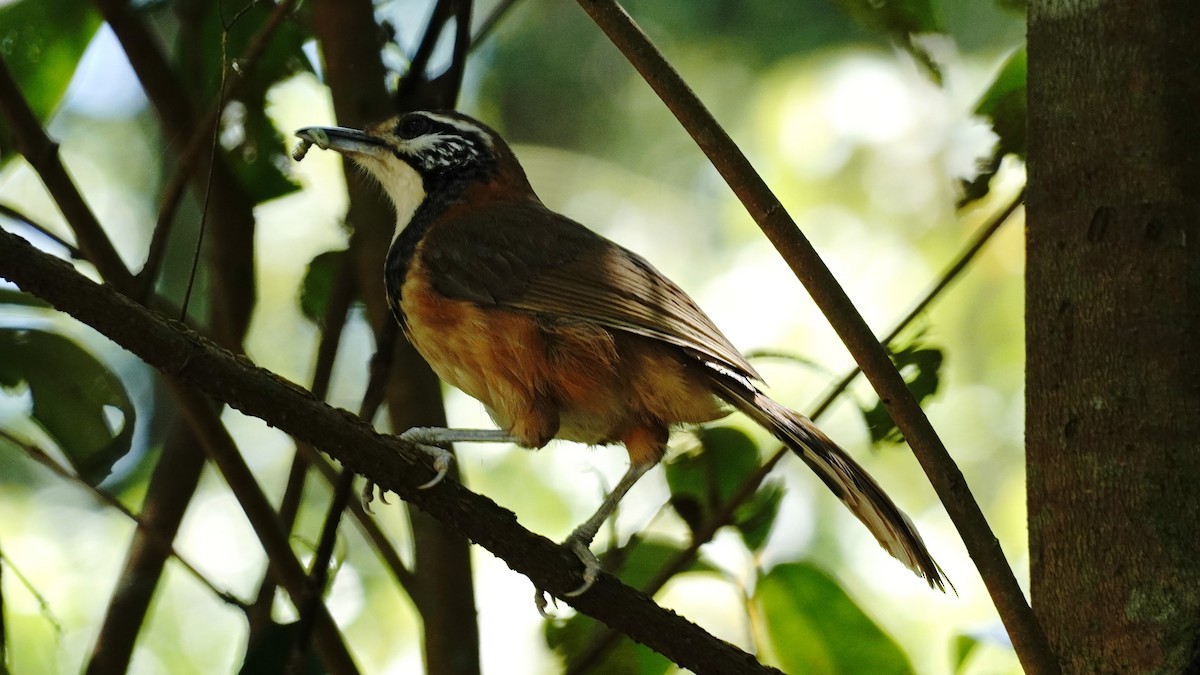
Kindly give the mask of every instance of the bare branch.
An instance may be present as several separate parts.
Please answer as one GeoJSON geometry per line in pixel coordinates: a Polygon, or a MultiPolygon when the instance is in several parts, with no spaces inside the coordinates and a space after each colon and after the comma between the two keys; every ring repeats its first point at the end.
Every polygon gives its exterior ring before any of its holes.
{"type": "Polygon", "coordinates": [[[983,579],[1023,666],[1030,673],[1058,673],[1058,662],[996,539],[962,474],[889,357],[838,282],[779,201],[726,132],[616,0],[576,0],[655,91],[704,152],[810,294],[859,365],[901,430],[950,516],[983,579]]]}
{"type": "MultiPolygon", "coordinates": [[[[736,510],[752,496],[777,464],[791,452],[785,447],[779,447],[772,456],[742,482],[726,501],[713,511],[709,519],[692,532],[692,539],[688,546],[672,557],[641,590],[652,597],[672,578],[688,568],[697,557],[702,546],[710,542],[718,530],[732,523],[736,510]]],[[[883,340],[883,344],[890,345],[957,277],[1022,203],[1025,194],[1023,188],[1006,208],[984,225],[970,243],[948,267],[926,294],[883,340]]],[[[615,644],[619,634],[609,630],[598,635],[576,657],[576,665],[567,675],[581,675],[600,663],[604,654],[615,644]]],[[[830,389],[810,414],[811,419],[818,420],[861,372],[856,366],[830,389]]]]}
{"type": "Polygon", "coordinates": [[[96,218],[69,176],[59,157],[57,145],[46,134],[17,85],[2,56],[0,56],[0,112],[12,128],[16,147],[38,173],[60,209],[74,230],[80,248],[104,278],[119,287],[131,288],[132,277],[96,218]]]}

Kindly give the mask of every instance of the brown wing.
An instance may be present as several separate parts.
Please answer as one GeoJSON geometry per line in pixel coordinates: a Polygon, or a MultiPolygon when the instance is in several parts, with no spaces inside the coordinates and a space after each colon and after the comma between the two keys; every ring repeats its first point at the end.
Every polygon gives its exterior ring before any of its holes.
{"type": "Polygon", "coordinates": [[[687,349],[745,375],[760,379],[756,372],[689,296],[641,257],[534,201],[497,204],[476,214],[442,223],[428,233],[420,255],[434,276],[434,287],[448,296],[536,314],[597,323],[608,328],[650,337],[687,349]]]}

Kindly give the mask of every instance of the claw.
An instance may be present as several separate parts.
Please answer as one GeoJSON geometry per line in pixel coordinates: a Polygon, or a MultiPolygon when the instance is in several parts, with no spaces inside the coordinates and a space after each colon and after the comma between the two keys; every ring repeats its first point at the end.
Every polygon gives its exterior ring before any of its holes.
{"type": "Polygon", "coordinates": [[[433,458],[433,467],[437,472],[434,478],[419,486],[417,488],[422,490],[431,488],[439,483],[445,476],[449,469],[452,456],[450,452],[433,446],[419,445],[424,450],[433,458]]]}
{"type": "Polygon", "coordinates": [[[375,483],[369,479],[367,479],[364,484],[361,496],[361,500],[364,511],[369,514],[374,515],[371,505],[375,497],[375,483]]]}
{"type": "Polygon", "coordinates": [[[563,594],[567,597],[578,597],[590,589],[594,584],[603,568],[597,556],[591,552],[587,542],[573,538],[568,538],[564,545],[577,555],[584,565],[583,584],[578,588],[563,594]]]}
{"type": "Polygon", "coordinates": [[[547,607],[552,603],[557,610],[557,599],[550,595],[540,589],[535,589],[535,604],[540,615],[544,618],[552,618],[551,614],[547,611],[547,607]],[[549,596],[549,602],[546,600],[549,596]]]}
{"type": "MultiPolygon", "coordinates": [[[[597,556],[591,552],[588,541],[584,540],[577,531],[567,538],[562,545],[576,555],[584,565],[583,583],[577,588],[562,595],[566,598],[572,598],[577,597],[588,591],[594,584],[603,568],[597,556]]],[[[551,618],[547,608],[552,602],[557,609],[557,598],[537,587],[535,591],[535,604],[540,614],[545,618],[551,618]]]]}
{"type": "Polygon", "coordinates": [[[437,473],[435,477],[418,487],[422,490],[431,488],[439,483],[445,476],[449,470],[453,456],[450,452],[444,449],[428,444],[429,434],[429,429],[416,427],[409,429],[398,436],[402,439],[413,444],[432,458],[434,468],[437,473]]]}

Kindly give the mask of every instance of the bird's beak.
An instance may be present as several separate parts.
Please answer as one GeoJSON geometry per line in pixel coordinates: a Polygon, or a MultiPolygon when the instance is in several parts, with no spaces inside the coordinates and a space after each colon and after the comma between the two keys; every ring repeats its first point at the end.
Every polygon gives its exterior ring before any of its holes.
{"type": "Polygon", "coordinates": [[[333,150],[346,155],[376,155],[386,146],[383,140],[356,129],[337,127],[306,127],[296,131],[295,135],[305,143],[315,145],[322,149],[333,150]]]}

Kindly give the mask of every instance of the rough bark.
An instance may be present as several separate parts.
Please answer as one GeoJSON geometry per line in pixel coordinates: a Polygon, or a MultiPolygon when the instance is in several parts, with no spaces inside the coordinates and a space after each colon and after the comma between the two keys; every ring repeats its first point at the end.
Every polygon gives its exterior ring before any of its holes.
{"type": "Polygon", "coordinates": [[[1200,336],[1200,120],[1195,112],[1200,100],[1200,5],[1184,0],[1113,3],[1039,0],[1030,3],[1029,58],[1029,149],[1027,309],[1027,422],[1029,513],[1033,604],[1068,673],[1197,672],[1200,613],[1200,336]]]}

